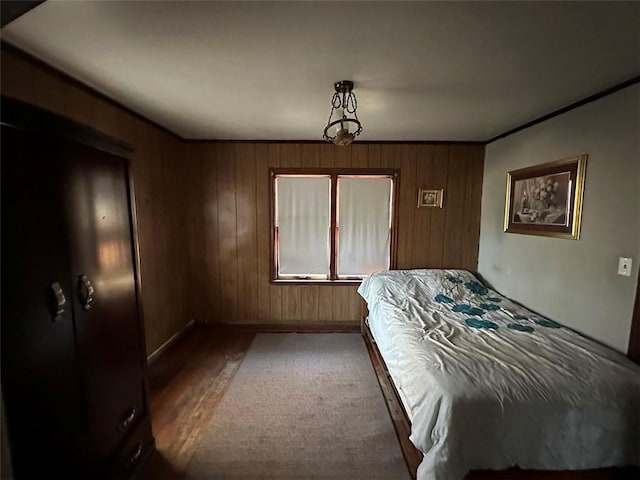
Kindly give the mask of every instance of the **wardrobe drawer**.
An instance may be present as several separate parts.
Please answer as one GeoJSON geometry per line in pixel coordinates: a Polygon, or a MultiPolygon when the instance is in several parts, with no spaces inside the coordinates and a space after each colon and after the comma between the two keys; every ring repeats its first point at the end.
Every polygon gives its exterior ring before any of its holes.
{"type": "Polygon", "coordinates": [[[114,457],[109,473],[108,478],[117,479],[123,479],[133,477],[152,451],[154,447],[154,443],[151,431],[150,422],[148,416],[141,418],[139,423],[135,428],[120,450],[114,457]]]}

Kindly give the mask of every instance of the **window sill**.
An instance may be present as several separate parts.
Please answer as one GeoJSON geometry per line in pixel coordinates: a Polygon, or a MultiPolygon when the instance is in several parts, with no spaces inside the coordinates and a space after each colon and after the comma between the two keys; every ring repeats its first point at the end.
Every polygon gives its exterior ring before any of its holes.
{"type": "Polygon", "coordinates": [[[273,279],[269,282],[274,285],[322,285],[327,286],[350,285],[360,285],[363,281],[359,279],[339,280],[326,280],[312,279],[308,280],[300,279],[273,279]]]}

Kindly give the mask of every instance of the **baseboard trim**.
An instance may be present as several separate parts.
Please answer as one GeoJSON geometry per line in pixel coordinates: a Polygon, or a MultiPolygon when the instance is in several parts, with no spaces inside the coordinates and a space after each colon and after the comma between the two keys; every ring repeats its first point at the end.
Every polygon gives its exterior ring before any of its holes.
{"type": "Polygon", "coordinates": [[[159,347],[154,351],[148,355],[147,360],[148,365],[154,362],[168,347],[174,343],[195,325],[195,320],[191,319],[183,328],[172,336],[159,347]]]}
{"type": "Polygon", "coordinates": [[[216,323],[211,326],[219,328],[228,329],[232,331],[258,333],[356,333],[360,332],[360,325],[357,323],[333,323],[309,325],[293,324],[248,324],[243,323],[239,324],[229,323],[216,323]]]}

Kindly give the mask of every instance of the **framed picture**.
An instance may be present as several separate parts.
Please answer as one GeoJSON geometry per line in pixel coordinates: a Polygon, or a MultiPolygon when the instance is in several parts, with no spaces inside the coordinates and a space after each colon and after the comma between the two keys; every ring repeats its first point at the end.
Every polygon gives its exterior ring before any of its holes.
{"type": "Polygon", "coordinates": [[[505,232],[573,239],[579,239],[587,154],[566,158],[552,162],[508,172],[507,177],[504,228],[505,232]]]}
{"type": "Polygon", "coordinates": [[[418,208],[423,207],[435,207],[442,208],[443,202],[443,189],[436,190],[420,189],[418,191],[418,208]]]}

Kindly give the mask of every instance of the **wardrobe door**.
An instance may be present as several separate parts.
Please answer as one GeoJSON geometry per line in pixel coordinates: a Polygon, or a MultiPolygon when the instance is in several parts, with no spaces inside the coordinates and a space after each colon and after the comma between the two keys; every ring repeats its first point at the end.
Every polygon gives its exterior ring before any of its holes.
{"type": "Polygon", "coordinates": [[[64,188],[65,208],[69,233],[70,260],[79,355],[82,365],[93,451],[99,469],[103,470],[116,449],[145,415],[143,372],[143,346],[138,315],[134,268],[134,250],[127,164],[125,159],[82,145],[70,142],[64,146],[63,155],[66,160],[64,188]]]}
{"type": "Polygon", "coordinates": [[[82,476],[85,439],[79,366],[75,346],[67,240],[60,197],[61,173],[54,142],[44,137],[2,125],[1,213],[2,217],[1,357],[2,373],[2,387],[14,473],[17,478],[44,478],[82,476]]]}

